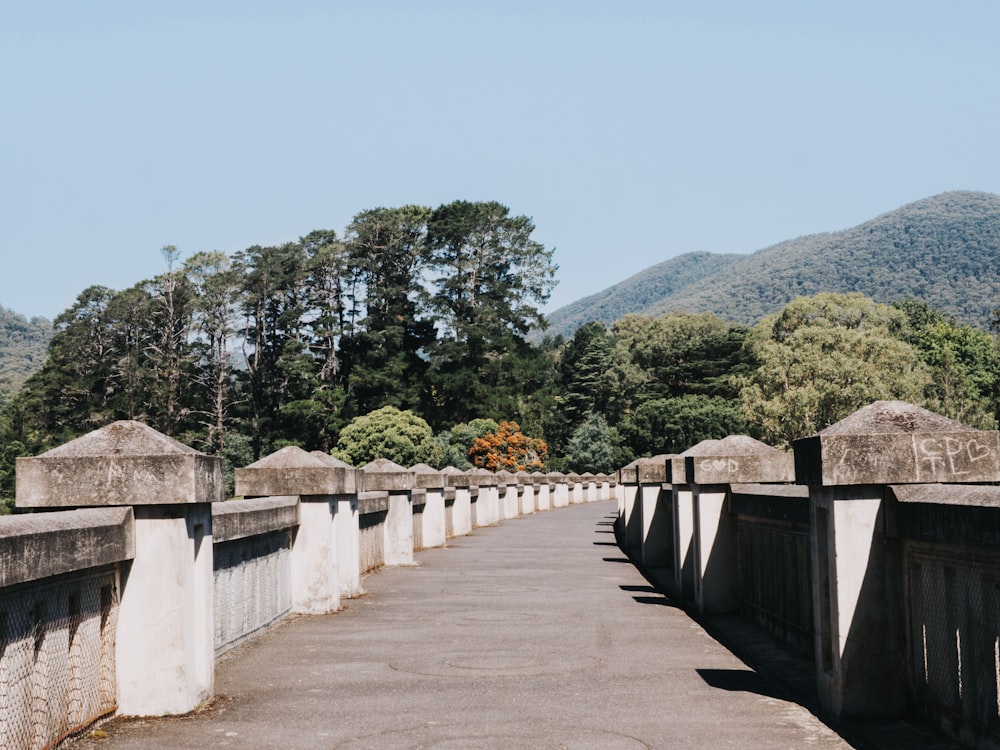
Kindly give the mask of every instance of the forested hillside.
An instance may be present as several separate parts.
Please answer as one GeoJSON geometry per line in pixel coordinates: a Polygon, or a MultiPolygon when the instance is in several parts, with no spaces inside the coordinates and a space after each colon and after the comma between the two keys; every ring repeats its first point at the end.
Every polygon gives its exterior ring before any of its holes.
{"type": "Polygon", "coordinates": [[[51,321],[41,318],[30,319],[0,306],[0,392],[14,393],[29,376],[41,368],[45,360],[48,343],[53,333],[51,321]]]}
{"type": "Polygon", "coordinates": [[[919,299],[944,314],[982,328],[988,327],[993,309],[1000,305],[1000,195],[972,192],[950,192],[910,204],[851,229],[790,240],[745,256],[718,255],[714,264],[702,254],[689,254],[658,264],[609,289],[551,313],[551,333],[570,334],[582,321],[597,320],[609,325],[627,311],[655,315],[677,310],[711,311],[732,322],[752,323],[777,311],[794,298],[825,292],[860,292],[885,304],[902,299],[919,299]],[[653,299],[650,290],[665,290],[653,299]],[[705,273],[691,273],[692,265],[705,273]]]}
{"type": "MultiPolygon", "coordinates": [[[[529,341],[525,334],[544,323],[539,311],[553,284],[552,252],[532,239],[533,223],[496,202],[365,209],[342,231],[317,230],[279,246],[252,246],[234,254],[199,252],[181,262],[176,247],[162,248],[167,271],[124,290],[90,286],[57,318],[44,362],[13,396],[0,391],[0,500],[12,497],[17,456],[36,454],[117,419],[137,419],[204,452],[222,456],[229,471],[286,445],[328,452],[356,466],[381,456],[406,465],[612,471],[637,456],[679,452],[704,439],[746,433],[777,445],[813,433],[877,399],[904,399],[975,427],[994,429],[1000,415],[1000,337],[943,313],[917,298],[886,305],[862,294],[823,292],[780,305],[781,294],[805,295],[821,283],[789,269],[855,286],[881,282],[896,296],[931,297],[948,311],[996,306],[997,196],[959,194],[915,204],[847,232],[791,241],[751,256],[693,255],[667,262],[663,279],[638,278],[633,286],[654,307],[696,289],[698,301],[714,301],[730,320],[712,312],[629,315],[612,293],[594,300],[616,318],[611,325],[585,321],[571,336],[529,341]],[[733,320],[760,316],[770,303],[779,311],[751,327],[733,320]],[[756,293],[739,296],[740,283],[756,293]],[[905,286],[903,276],[923,281],[905,286]]],[[[49,324],[8,315],[11,341],[30,341],[49,324]]]]}

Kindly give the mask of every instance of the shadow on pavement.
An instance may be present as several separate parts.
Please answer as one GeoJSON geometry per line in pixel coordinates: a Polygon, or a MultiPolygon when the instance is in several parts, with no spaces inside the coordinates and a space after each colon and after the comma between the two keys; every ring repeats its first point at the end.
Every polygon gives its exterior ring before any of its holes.
{"type": "Polygon", "coordinates": [[[756,672],[748,669],[695,669],[699,676],[711,687],[728,691],[753,693],[771,698],[786,699],[786,695],[775,689],[756,672]]]}

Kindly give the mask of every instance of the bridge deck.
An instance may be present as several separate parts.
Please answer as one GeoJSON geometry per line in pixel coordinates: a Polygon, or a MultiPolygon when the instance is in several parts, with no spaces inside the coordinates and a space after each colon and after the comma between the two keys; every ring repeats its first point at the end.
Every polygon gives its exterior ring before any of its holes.
{"type": "Polygon", "coordinates": [[[611,526],[615,504],[605,502],[575,506],[510,521],[449,542],[449,547],[421,552],[414,567],[386,569],[364,580],[368,595],[348,602],[337,615],[295,618],[223,657],[217,676],[218,699],[204,710],[184,717],[114,722],[106,728],[109,738],[78,741],[80,748],[280,748],[284,750],[328,748],[565,748],[612,750],[639,748],[841,748],[849,745],[802,707],[781,697],[761,678],[670,602],[654,591],[615,546],[611,526]]]}

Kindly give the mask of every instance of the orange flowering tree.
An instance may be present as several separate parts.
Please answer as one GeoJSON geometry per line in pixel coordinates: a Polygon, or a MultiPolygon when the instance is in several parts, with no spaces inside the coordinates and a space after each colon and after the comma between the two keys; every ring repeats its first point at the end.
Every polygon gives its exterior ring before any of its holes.
{"type": "Polygon", "coordinates": [[[505,470],[513,472],[543,469],[547,454],[547,445],[543,440],[527,436],[522,433],[518,423],[511,421],[499,422],[498,430],[476,439],[469,452],[469,458],[473,465],[493,471],[505,470]]]}

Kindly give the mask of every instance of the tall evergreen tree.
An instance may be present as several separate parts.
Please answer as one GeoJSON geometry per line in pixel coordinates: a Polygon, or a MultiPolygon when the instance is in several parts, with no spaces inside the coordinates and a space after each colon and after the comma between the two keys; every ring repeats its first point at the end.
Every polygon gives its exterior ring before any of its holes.
{"type": "Polygon", "coordinates": [[[243,281],[241,305],[244,318],[242,334],[246,368],[245,372],[247,409],[253,455],[255,459],[272,448],[275,440],[282,436],[281,413],[282,406],[301,397],[307,386],[310,367],[304,318],[308,308],[305,255],[299,243],[287,243],[276,247],[253,246],[236,255],[235,266],[243,281]]]}
{"type": "Polygon", "coordinates": [[[360,415],[387,404],[404,410],[418,404],[427,366],[425,351],[434,338],[434,324],[424,317],[423,258],[423,243],[429,208],[410,205],[399,208],[377,208],[358,213],[347,230],[346,243],[350,265],[358,274],[352,281],[353,295],[363,299],[364,318],[341,339],[341,348],[349,398],[356,414],[360,415]]]}
{"type": "Polygon", "coordinates": [[[554,285],[552,252],[530,237],[535,227],[527,216],[511,216],[508,208],[498,203],[457,201],[437,208],[429,218],[427,228],[428,265],[435,274],[431,304],[436,313],[439,331],[433,354],[432,390],[434,409],[458,422],[474,416],[463,403],[487,398],[497,389],[495,361],[519,345],[531,328],[545,325],[539,306],[545,303],[554,285]]]}

